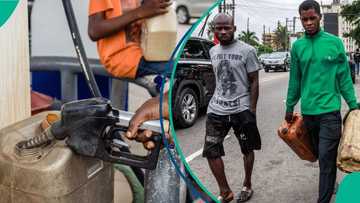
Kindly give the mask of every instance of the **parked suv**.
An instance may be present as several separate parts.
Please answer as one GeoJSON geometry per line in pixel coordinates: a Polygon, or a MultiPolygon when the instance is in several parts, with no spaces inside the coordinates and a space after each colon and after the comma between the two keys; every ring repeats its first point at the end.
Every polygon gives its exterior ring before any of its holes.
{"type": "Polygon", "coordinates": [[[217,0],[176,0],[176,10],[178,22],[181,24],[188,24],[191,18],[200,18],[206,10],[212,6],[216,1],[217,0]]]}
{"type": "Polygon", "coordinates": [[[205,39],[192,37],[187,42],[182,53],[177,65],[175,79],[173,87],[173,111],[175,123],[175,126],[184,128],[192,126],[196,121],[201,110],[206,108],[215,90],[215,78],[210,59],[209,51],[212,46],[214,46],[214,43],[205,39]]]}
{"type": "Polygon", "coordinates": [[[264,67],[265,72],[269,72],[269,70],[281,70],[285,72],[286,72],[289,70],[290,66],[290,56],[289,52],[274,52],[262,59],[262,63],[264,67]]]}

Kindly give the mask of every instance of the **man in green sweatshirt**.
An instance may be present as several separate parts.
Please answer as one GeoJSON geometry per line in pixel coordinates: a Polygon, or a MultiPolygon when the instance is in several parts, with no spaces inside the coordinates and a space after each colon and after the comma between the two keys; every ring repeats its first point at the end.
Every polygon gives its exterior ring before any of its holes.
{"type": "Polygon", "coordinates": [[[344,47],[340,38],[323,31],[320,27],[321,14],[320,11],[320,6],[315,0],[305,0],[299,7],[300,18],[305,31],[305,35],[294,43],[291,52],[291,67],[290,76],[286,106],[286,114],[285,118],[288,122],[292,121],[294,107],[301,98],[301,110],[304,120],[305,125],[313,140],[314,152],[318,156],[320,169],[319,192],[318,203],[329,203],[333,194],[336,177],[336,162],[337,150],[341,134],[342,125],[340,112],[341,106],[341,96],[343,96],[351,110],[358,108],[344,47]]]}

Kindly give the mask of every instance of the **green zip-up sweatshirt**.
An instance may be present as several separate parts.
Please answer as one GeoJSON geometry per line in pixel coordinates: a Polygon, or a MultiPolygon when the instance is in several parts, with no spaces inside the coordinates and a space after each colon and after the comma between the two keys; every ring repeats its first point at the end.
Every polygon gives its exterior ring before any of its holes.
{"type": "Polygon", "coordinates": [[[293,112],[294,107],[301,97],[301,112],[305,115],[317,115],[339,110],[341,109],[341,94],[351,109],[357,108],[357,102],[351,77],[350,70],[342,41],[337,37],[322,30],[314,36],[305,35],[294,43],[291,52],[291,66],[289,84],[286,105],[286,112],[293,112]]]}

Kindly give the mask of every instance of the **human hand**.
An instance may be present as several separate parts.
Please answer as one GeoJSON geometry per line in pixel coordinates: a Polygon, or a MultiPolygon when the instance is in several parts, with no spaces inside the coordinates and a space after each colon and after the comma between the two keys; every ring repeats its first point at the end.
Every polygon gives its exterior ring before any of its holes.
{"type": "MultiPolygon", "coordinates": [[[[129,125],[128,130],[126,133],[126,137],[131,140],[135,140],[139,142],[142,142],[145,148],[150,150],[154,148],[155,144],[151,139],[154,135],[153,131],[147,130],[139,130],[139,128],[143,122],[151,120],[156,120],[160,119],[160,112],[159,97],[155,97],[148,100],[136,111],[134,116],[132,118],[129,125]]],[[[162,110],[164,119],[168,119],[168,113],[167,94],[168,93],[164,94],[163,106],[162,110]]],[[[165,135],[167,139],[171,139],[168,133],[165,134],[165,135]]]]}
{"type": "Polygon", "coordinates": [[[345,124],[345,123],[347,119],[347,118],[351,111],[360,109],[360,103],[358,103],[357,106],[357,108],[353,108],[348,110],[347,112],[344,116],[343,121],[344,126],[345,124]]]}
{"type": "Polygon", "coordinates": [[[168,11],[167,7],[168,7],[173,3],[168,0],[144,0],[144,1],[140,8],[140,13],[139,11],[140,18],[148,18],[163,14],[167,13],[168,11]]]}
{"type": "Polygon", "coordinates": [[[286,122],[291,123],[292,123],[293,119],[293,112],[286,112],[285,117],[286,122]]]}
{"type": "MultiPolygon", "coordinates": [[[[150,150],[154,149],[155,148],[155,144],[152,138],[154,138],[152,137],[158,134],[154,134],[151,130],[138,130],[135,134],[135,136],[128,137],[128,134],[126,134],[126,137],[131,140],[135,140],[142,143],[145,149],[150,150]]],[[[171,144],[174,142],[169,134],[170,133],[165,133],[165,136],[169,143],[171,144]]]]}

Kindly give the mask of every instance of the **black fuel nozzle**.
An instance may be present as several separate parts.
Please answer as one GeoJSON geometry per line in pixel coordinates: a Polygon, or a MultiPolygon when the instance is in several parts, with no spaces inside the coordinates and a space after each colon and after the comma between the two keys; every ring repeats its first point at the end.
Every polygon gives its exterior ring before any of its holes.
{"type": "Polygon", "coordinates": [[[151,130],[154,135],[151,139],[155,144],[155,148],[151,150],[147,156],[141,156],[131,153],[123,137],[119,132],[126,132],[128,128],[131,119],[134,114],[129,112],[122,111],[112,108],[108,100],[101,98],[94,98],[68,103],[62,106],[61,119],[52,125],[50,131],[54,138],[60,140],[66,139],[66,143],[75,153],[86,156],[99,158],[105,161],[127,165],[147,169],[155,169],[162,141],[161,136],[162,131],[160,121],[148,121],[143,123],[139,128],[141,130],[151,130]]]}
{"type": "MultiPolygon", "coordinates": [[[[153,136],[149,139],[155,143],[155,147],[145,156],[141,156],[131,153],[128,147],[126,142],[124,142],[123,137],[119,135],[126,132],[130,123],[131,119],[134,115],[134,113],[113,109],[112,115],[118,118],[118,122],[109,129],[106,133],[105,137],[109,138],[110,142],[107,142],[105,146],[106,150],[101,150],[108,152],[103,155],[103,158],[111,162],[119,163],[136,167],[148,169],[155,169],[156,167],[158,158],[162,143],[162,136],[161,138],[162,130],[160,120],[147,121],[142,124],[139,128],[139,130],[152,130],[153,136]]],[[[165,132],[167,131],[168,125],[167,121],[164,121],[165,132]]]]}

